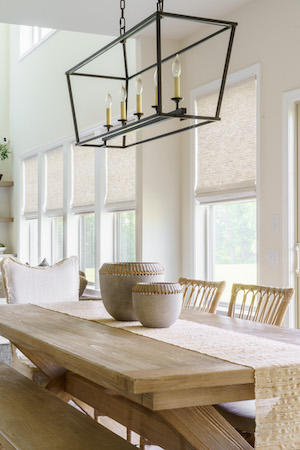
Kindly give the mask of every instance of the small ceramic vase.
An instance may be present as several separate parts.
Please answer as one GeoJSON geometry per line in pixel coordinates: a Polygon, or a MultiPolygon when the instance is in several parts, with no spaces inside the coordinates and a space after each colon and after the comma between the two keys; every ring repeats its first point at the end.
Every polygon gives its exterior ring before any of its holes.
{"type": "Polygon", "coordinates": [[[171,326],[178,318],[181,312],[183,299],[183,287],[178,283],[171,283],[164,282],[160,283],[141,283],[134,286],[132,291],[133,295],[133,302],[134,310],[138,319],[145,327],[156,328],[166,328],[171,326]]]}
{"type": "Polygon", "coordinates": [[[160,263],[148,263],[131,262],[127,263],[107,263],[103,264],[99,271],[101,296],[105,307],[111,316],[120,321],[131,321],[138,320],[133,309],[132,298],[132,287],[139,282],[157,282],[163,280],[165,270],[160,263]]]}

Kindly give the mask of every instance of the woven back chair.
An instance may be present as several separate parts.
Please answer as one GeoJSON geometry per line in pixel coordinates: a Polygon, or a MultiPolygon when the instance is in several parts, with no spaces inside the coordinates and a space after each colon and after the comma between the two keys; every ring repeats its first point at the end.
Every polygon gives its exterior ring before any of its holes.
{"type": "Polygon", "coordinates": [[[233,284],[230,302],[228,312],[228,316],[263,323],[279,326],[282,324],[285,314],[295,289],[289,288],[278,288],[263,286],[240,284],[233,284]]]}
{"type": "Polygon", "coordinates": [[[215,313],[226,284],[225,281],[217,282],[197,280],[190,279],[184,278],[180,278],[179,283],[184,286],[183,299],[183,309],[192,309],[204,312],[215,313]]]}

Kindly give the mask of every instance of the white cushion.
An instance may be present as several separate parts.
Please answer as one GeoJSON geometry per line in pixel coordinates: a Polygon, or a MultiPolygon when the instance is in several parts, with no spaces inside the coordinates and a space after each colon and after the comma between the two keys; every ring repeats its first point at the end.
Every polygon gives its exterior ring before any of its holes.
{"type": "Polygon", "coordinates": [[[224,418],[230,422],[233,427],[240,431],[252,433],[255,431],[255,427],[256,407],[255,400],[250,400],[246,401],[230,402],[215,405],[216,409],[222,414],[224,418]]]}
{"type": "Polygon", "coordinates": [[[38,304],[68,301],[75,301],[79,300],[78,290],[79,282],[79,274],[78,261],[77,257],[71,257],[63,260],[53,266],[45,267],[31,267],[23,264],[11,257],[7,257],[2,262],[2,273],[7,294],[8,303],[17,304],[22,304],[27,303],[38,304]]]}

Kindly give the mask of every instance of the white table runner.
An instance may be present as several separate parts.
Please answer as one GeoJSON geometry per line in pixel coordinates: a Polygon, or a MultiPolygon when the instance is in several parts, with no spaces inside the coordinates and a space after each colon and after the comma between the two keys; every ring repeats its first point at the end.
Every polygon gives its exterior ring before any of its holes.
{"type": "Polygon", "coordinates": [[[255,371],[256,423],[255,442],[255,449],[300,449],[300,348],[296,345],[283,343],[265,338],[244,334],[185,320],[178,320],[172,327],[165,329],[152,329],[143,327],[139,322],[120,322],[113,320],[100,303],[99,306],[99,318],[83,312],[81,307],[79,312],[74,311],[70,315],[70,304],[43,305],[45,308],[77,317],[102,323],[108,326],[121,328],[133,333],[141,335],[234,363],[252,367],[255,371]]]}

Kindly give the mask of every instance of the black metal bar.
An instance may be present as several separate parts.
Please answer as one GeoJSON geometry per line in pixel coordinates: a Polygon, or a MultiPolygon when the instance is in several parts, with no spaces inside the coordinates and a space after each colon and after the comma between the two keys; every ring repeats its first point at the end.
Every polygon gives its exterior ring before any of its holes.
{"type": "MultiPolygon", "coordinates": [[[[213,121],[206,121],[201,123],[178,129],[173,131],[149,138],[144,139],[139,141],[137,141],[126,146],[125,148],[128,148],[156,140],[164,137],[168,137],[172,135],[178,134],[178,133],[186,131],[197,128],[201,126],[213,123],[213,121]]],[[[102,144],[96,144],[94,145],[84,145],[86,146],[90,146],[98,148],[102,148],[105,146],[108,148],[123,148],[125,147],[102,144]]]]}
{"type": "Polygon", "coordinates": [[[66,72],[68,74],[72,74],[79,69],[92,61],[97,57],[108,51],[116,45],[127,39],[151,23],[156,20],[157,11],[139,23],[126,32],[125,34],[120,36],[105,46],[101,49],[91,55],[73,67],[66,72]]]}
{"type": "Polygon", "coordinates": [[[192,115],[186,114],[182,115],[174,113],[162,113],[164,112],[160,113],[160,116],[170,117],[174,118],[185,119],[205,120],[214,121],[219,121],[220,119],[219,117],[209,116],[202,116],[192,115]]]}
{"type": "Polygon", "coordinates": [[[156,42],[157,74],[157,106],[156,110],[159,115],[162,111],[162,80],[161,59],[161,16],[159,12],[157,12],[156,15],[156,42]]]}
{"type": "MultiPolygon", "coordinates": [[[[122,44],[124,60],[124,68],[126,79],[125,87],[126,91],[126,102],[125,100],[126,108],[126,114],[127,116],[128,106],[128,89],[129,85],[128,76],[128,67],[127,56],[126,41],[123,41],[122,44]]],[[[123,138],[123,145],[125,148],[126,142],[126,135],[124,135],[123,138]]]]}
{"type": "Polygon", "coordinates": [[[192,125],[187,127],[175,130],[171,132],[166,133],[156,136],[139,141],[136,142],[131,144],[126,147],[127,148],[137,145],[143,144],[149,142],[165,137],[167,137],[192,129],[211,123],[214,123],[211,121],[206,121],[201,123],[192,125]]]}
{"type": "MultiPolygon", "coordinates": [[[[211,34],[188,46],[183,48],[172,54],[164,58],[163,58],[161,62],[164,63],[175,57],[177,54],[181,54],[192,49],[193,48],[218,35],[231,28],[227,26],[211,34]]],[[[155,63],[145,68],[130,76],[129,79],[130,80],[135,77],[149,70],[154,68],[157,64],[155,63]]]]}
{"type": "Polygon", "coordinates": [[[169,17],[177,19],[181,19],[190,21],[194,21],[199,22],[212,24],[213,25],[222,26],[226,25],[231,26],[235,26],[239,25],[235,22],[216,19],[212,19],[194,16],[185,15],[173,13],[164,12],[160,12],[159,14],[164,17],[169,17]]]}
{"type": "Polygon", "coordinates": [[[121,77],[112,76],[100,75],[95,74],[77,73],[72,73],[71,76],[75,76],[90,77],[106,79],[117,80],[125,81],[126,79],[127,78],[121,77]]]}
{"type": "Polygon", "coordinates": [[[79,142],[79,145],[82,145],[93,140],[98,139],[104,139],[108,140],[124,135],[141,128],[145,126],[150,126],[167,119],[177,118],[178,119],[185,119],[204,120],[210,122],[220,121],[219,117],[202,116],[190,115],[178,115],[177,110],[175,110],[169,113],[154,114],[146,117],[138,121],[130,122],[125,126],[119,127],[115,129],[108,132],[103,133],[99,135],[88,138],[79,142]]]}
{"type": "Polygon", "coordinates": [[[73,121],[75,133],[76,141],[77,144],[79,141],[79,134],[77,121],[76,116],[74,101],[71,83],[70,77],[67,73],[66,78],[67,76],[67,80],[69,95],[71,107],[73,121]]]}
{"type": "Polygon", "coordinates": [[[225,88],[226,83],[230,60],[233,43],[235,32],[235,27],[234,25],[231,29],[231,30],[228,47],[226,55],[225,63],[223,73],[222,79],[219,96],[216,111],[216,117],[219,117],[225,88]]]}

